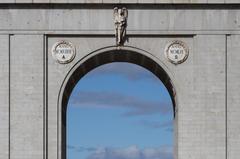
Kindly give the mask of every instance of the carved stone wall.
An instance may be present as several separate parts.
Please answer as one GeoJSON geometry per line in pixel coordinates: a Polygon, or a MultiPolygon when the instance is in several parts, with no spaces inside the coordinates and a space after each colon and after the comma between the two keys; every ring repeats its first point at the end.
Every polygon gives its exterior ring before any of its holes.
{"type": "MultiPolygon", "coordinates": [[[[123,6],[128,8],[128,21],[127,34],[128,40],[122,48],[126,50],[131,49],[142,55],[148,56],[166,71],[174,87],[176,107],[175,128],[175,153],[176,159],[238,159],[240,155],[240,124],[239,120],[240,112],[240,88],[240,70],[239,58],[240,40],[240,32],[239,28],[240,20],[240,6],[228,4],[207,5],[203,4],[174,5],[170,3],[165,5],[153,5],[144,3],[133,5],[126,2],[123,6]],[[168,43],[176,40],[181,41],[187,46],[189,53],[187,60],[180,64],[173,64],[165,56],[165,50],[168,43]]],[[[110,4],[50,4],[37,5],[33,4],[17,4],[24,1],[4,1],[15,4],[0,5],[0,112],[0,159],[62,159],[62,137],[62,122],[61,118],[62,106],[60,101],[64,83],[79,62],[84,62],[86,55],[96,55],[106,48],[117,49],[114,34],[113,11],[116,3],[110,0],[110,4]],[[76,57],[66,64],[61,64],[52,57],[52,48],[55,43],[64,40],[70,42],[76,49],[76,57]]],[[[104,0],[98,3],[108,3],[104,0]]],[[[155,1],[151,3],[160,3],[160,1],[155,1]]],[[[221,2],[218,3],[228,3],[228,1],[221,2]]]]}

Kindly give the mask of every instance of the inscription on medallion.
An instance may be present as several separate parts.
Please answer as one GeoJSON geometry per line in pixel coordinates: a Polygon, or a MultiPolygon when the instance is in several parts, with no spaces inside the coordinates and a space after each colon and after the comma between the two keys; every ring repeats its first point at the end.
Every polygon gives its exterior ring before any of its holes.
{"type": "Polygon", "coordinates": [[[168,60],[174,64],[178,64],[182,63],[187,59],[189,52],[189,51],[185,43],[181,41],[177,40],[176,40],[172,42],[166,46],[165,51],[165,55],[168,60]]]}
{"type": "Polygon", "coordinates": [[[53,46],[52,51],[52,55],[54,59],[58,62],[62,64],[65,64],[71,62],[74,58],[76,53],[75,52],[75,47],[69,42],[65,41],[62,41],[58,42],[53,46]]]}

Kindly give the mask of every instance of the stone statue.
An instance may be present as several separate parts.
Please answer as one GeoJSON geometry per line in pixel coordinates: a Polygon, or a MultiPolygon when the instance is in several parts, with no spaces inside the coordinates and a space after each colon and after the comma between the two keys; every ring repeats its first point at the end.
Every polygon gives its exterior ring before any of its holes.
{"type": "Polygon", "coordinates": [[[126,39],[126,32],[127,22],[128,12],[126,8],[125,7],[121,8],[115,7],[114,10],[114,18],[115,30],[116,42],[117,46],[123,46],[126,39]]]}

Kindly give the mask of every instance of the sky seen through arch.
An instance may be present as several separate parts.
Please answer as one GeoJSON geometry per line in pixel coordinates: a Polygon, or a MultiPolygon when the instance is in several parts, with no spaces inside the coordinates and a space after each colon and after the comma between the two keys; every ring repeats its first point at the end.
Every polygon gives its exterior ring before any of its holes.
{"type": "Polygon", "coordinates": [[[170,96],[167,90],[161,81],[156,76],[146,69],[134,64],[117,62],[106,64],[96,68],[84,76],[76,85],[70,97],[67,110],[67,159],[173,159],[173,108],[170,96]]]}

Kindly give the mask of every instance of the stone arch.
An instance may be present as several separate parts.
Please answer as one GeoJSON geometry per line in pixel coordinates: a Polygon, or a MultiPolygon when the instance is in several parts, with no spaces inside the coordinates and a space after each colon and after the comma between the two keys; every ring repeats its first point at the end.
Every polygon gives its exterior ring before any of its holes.
{"type": "Polygon", "coordinates": [[[125,47],[127,46],[119,48],[117,47],[108,47],[97,50],[89,54],[83,58],[78,61],[70,70],[66,76],[62,84],[58,98],[58,103],[59,113],[58,118],[59,124],[58,122],[59,131],[61,132],[59,138],[61,142],[57,145],[59,145],[60,154],[62,159],[66,159],[66,118],[68,101],[73,89],[80,79],[90,71],[97,67],[108,63],[117,62],[126,62],[136,64],[145,68],[151,72],[160,79],[167,89],[170,95],[172,102],[174,115],[173,113],[174,119],[176,115],[176,110],[177,100],[175,88],[172,81],[173,77],[172,75],[165,65],[156,57],[149,53],[141,49],[136,48],[132,47],[125,47]]]}

